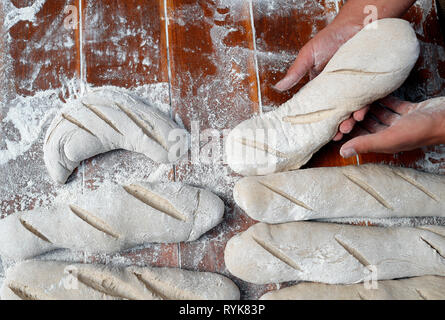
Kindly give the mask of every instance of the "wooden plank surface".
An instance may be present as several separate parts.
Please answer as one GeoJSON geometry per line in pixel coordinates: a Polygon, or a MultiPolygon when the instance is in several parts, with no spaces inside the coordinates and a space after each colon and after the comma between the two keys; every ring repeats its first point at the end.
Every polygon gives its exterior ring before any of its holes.
{"type": "MultiPolygon", "coordinates": [[[[84,56],[85,80],[89,87],[102,87],[111,86],[129,89],[155,105],[161,104],[170,109],[168,78],[167,48],[165,40],[165,25],[163,1],[155,0],[128,0],[124,1],[116,0],[83,0],[83,35],[84,39],[82,47],[84,56]]],[[[94,189],[106,182],[112,182],[126,185],[139,180],[147,180],[160,166],[143,155],[125,151],[112,152],[84,161],[83,168],[83,185],[85,189],[94,189]]],[[[122,254],[89,256],[92,261],[107,261],[120,258],[135,263],[143,263],[149,265],[175,267],[179,267],[178,250],[178,244],[154,244],[122,254]]],[[[173,165],[168,169],[163,169],[164,175],[163,180],[174,180],[173,165]]]]}
{"type": "Polygon", "coordinates": [[[83,49],[85,53],[86,81],[94,86],[111,85],[128,88],[133,88],[148,84],[168,81],[165,42],[161,42],[161,35],[164,31],[164,21],[160,19],[164,14],[161,5],[162,1],[128,0],[124,1],[116,0],[98,1],[84,0],[85,5],[84,14],[84,42],[83,49]]]}
{"type": "Polygon", "coordinates": [[[70,0],[62,1],[40,1],[1,1],[0,12],[3,21],[0,31],[2,42],[0,93],[2,97],[0,103],[0,119],[2,123],[0,127],[0,208],[2,217],[17,211],[27,210],[37,205],[47,204],[58,189],[46,174],[46,170],[43,161],[42,142],[49,117],[61,108],[66,98],[77,93],[79,70],[78,30],[64,28],[64,8],[74,2],[70,0]],[[32,4],[31,11],[23,9],[32,4]]]}
{"type": "MultiPolygon", "coordinates": [[[[240,122],[259,112],[258,91],[254,60],[253,33],[250,17],[250,7],[248,1],[211,1],[173,0],[168,2],[169,50],[171,62],[171,97],[173,112],[182,118],[187,129],[198,128],[202,135],[197,142],[200,156],[204,151],[200,148],[209,144],[204,138],[206,131],[214,129],[215,134],[214,138],[221,152],[223,146],[221,138],[224,130],[232,128],[240,122]]],[[[180,244],[180,263],[183,268],[197,270],[208,270],[229,275],[224,264],[223,253],[226,243],[235,231],[246,228],[252,221],[239,211],[235,210],[231,194],[235,177],[231,175],[227,166],[222,163],[222,158],[216,159],[216,163],[208,164],[196,160],[176,166],[176,180],[208,188],[222,197],[226,202],[226,212],[224,222],[198,241],[180,244]]],[[[250,285],[246,284],[246,295],[255,290],[250,285]]]]}
{"type": "MultiPolygon", "coordinates": [[[[198,129],[201,140],[194,141],[199,156],[211,150],[217,153],[222,151],[224,133],[252,115],[275,108],[292,96],[308,79],[287,93],[277,93],[271,88],[284,74],[303,45],[334,18],[339,0],[252,0],[131,0],[127,1],[109,0],[5,0],[0,5],[2,60],[0,93],[6,98],[1,101],[0,152],[0,174],[0,207],[2,216],[49,203],[59,193],[80,193],[107,183],[126,183],[140,179],[170,181],[175,180],[210,189],[226,201],[225,221],[195,242],[178,244],[153,244],[122,253],[110,255],[74,255],[71,259],[92,262],[166,266],[221,273],[231,277],[240,287],[243,299],[254,299],[278,285],[256,286],[230,276],[224,264],[223,252],[228,239],[255,223],[233,203],[232,188],[238,177],[221,161],[212,164],[196,161],[191,153],[190,158],[175,166],[158,165],[141,155],[123,151],[110,152],[85,161],[66,186],[55,186],[48,177],[43,163],[41,146],[46,126],[63,103],[94,87],[113,86],[135,93],[159,107],[192,132],[198,129]],[[78,29],[65,29],[64,24],[67,13],[63,10],[70,5],[74,5],[81,20],[78,29]],[[35,15],[21,17],[19,9],[35,4],[35,15]],[[14,158],[7,150],[15,150],[14,158]]],[[[407,83],[396,94],[408,99],[417,100],[445,94],[445,49],[435,7],[427,0],[421,0],[404,17],[412,22],[421,41],[422,55],[407,83]]],[[[317,153],[305,167],[345,165],[369,162],[385,162],[413,166],[423,169],[443,169],[445,148],[438,147],[390,156],[372,154],[344,160],[337,154],[342,142],[330,143],[317,153]]],[[[68,255],[55,256],[64,260],[68,255]]]]}

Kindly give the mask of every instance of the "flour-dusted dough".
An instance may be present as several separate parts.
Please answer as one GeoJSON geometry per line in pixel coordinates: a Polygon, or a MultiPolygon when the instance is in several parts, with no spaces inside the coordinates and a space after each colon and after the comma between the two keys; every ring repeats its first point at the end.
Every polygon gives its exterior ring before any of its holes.
{"type": "Polygon", "coordinates": [[[400,19],[382,19],[374,22],[361,31],[342,46],[328,63],[323,72],[305,86],[291,99],[276,110],[243,122],[230,133],[226,141],[226,150],[227,162],[233,170],[243,175],[263,175],[275,172],[299,168],[309,160],[315,152],[332,139],[337,132],[339,123],[349,117],[351,113],[368,104],[391,93],[401,85],[408,76],[419,55],[419,45],[414,31],[408,22],[400,19]]]}
{"type": "Polygon", "coordinates": [[[267,223],[279,223],[302,220],[347,217],[385,218],[390,217],[441,216],[445,216],[445,176],[425,173],[411,169],[372,164],[331,168],[314,168],[274,174],[267,176],[247,177],[238,181],[234,189],[234,198],[237,204],[252,218],[267,223]]]}
{"type": "Polygon", "coordinates": [[[445,227],[433,226],[426,226],[415,228],[393,228],[367,227],[311,222],[294,222],[277,225],[270,225],[259,223],[229,240],[225,250],[225,263],[230,272],[243,280],[257,284],[263,284],[298,280],[337,284],[350,284],[364,281],[370,277],[369,270],[376,268],[375,279],[383,280],[426,275],[436,275],[445,276],[445,227]]]}
{"type": "Polygon", "coordinates": [[[0,256],[16,260],[29,258],[59,248],[63,248],[91,252],[114,252],[151,242],[169,243],[195,240],[222,221],[224,210],[224,202],[209,191],[175,182],[154,184],[141,182],[127,186],[105,185],[93,191],[88,191],[72,202],[57,204],[47,209],[35,209],[28,212],[12,215],[0,221],[0,256]]]}
{"type": "Polygon", "coordinates": [[[97,89],[70,105],[70,107],[62,111],[52,122],[47,132],[44,143],[44,160],[50,175],[56,182],[63,184],[68,178],[81,161],[98,154],[117,149],[124,149],[144,154],[156,162],[168,163],[176,160],[178,150],[187,151],[188,133],[169,118],[150,105],[129,94],[113,89],[97,89]],[[176,136],[183,136],[185,147],[181,149],[171,147],[179,143],[176,136]]]}
{"type": "Polygon", "coordinates": [[[70,264],[61,262],[43,261],[29,261],[17,265],[7,271],[6,277],[0,295],[2,300],[50,300],[54,299],[61,300],[119,300],[123,299],[128,300],[238,300],[240,295],[239,290],[230,279],[218,274],[206,272],[195,272],[183,270],[176,268],[156,268],[131,266],[127,267],[114,267],[101,265],[81,264],[70,264]]]}
{"type": "Polygon", "coordinates": [[[286,288],[269,292],[262,296],[259,300],[445,300],[445,277],[435,276],[423,276],[406,279],[377,281],[376,283],[369,282],[367,287],[363,284],[343,285],[334,285],[315,283],[302,283],[286,288]],[[376,288],[371,287],[376,284],[376,288]]]}

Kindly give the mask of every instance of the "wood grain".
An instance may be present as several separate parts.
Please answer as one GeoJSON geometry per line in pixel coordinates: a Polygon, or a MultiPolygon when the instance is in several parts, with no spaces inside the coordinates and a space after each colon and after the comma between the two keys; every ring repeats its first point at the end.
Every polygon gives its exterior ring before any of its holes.
{"type": "MultiPolygon", "coordinates": [[[[198,155],[208,149],[214,139],[222,151],[224,134],[242,121],[265,110],[271,110],[287,100],[308,81],[307,77],[295,88],[286,93],[275,92],[272,87],[284,74],[303,45],[332,20],[336,11],[336,0],[271,0],[267,1],[185,0],[44,0],[33,21],[17,21],[6,30],[4,26],[8,13],[15,9],[33,5],[37,0],[5,0],[0,3],[1,85],[0,92],[4,98],[0,103],[0,150],[6,149],[6,143],[21,139],[21,132],[9,122],[3,122],[11,108],[20,105],[21,97],[33,97],[45,90],[52,90],[61,99],[58,105],[45,106],[45,96],[35,102],[43,104],[35,118],[44,115],[51,108],[61,108],[65,99],[78,95],[84,80],[87,92],[92,87],[112,85],[132,90],[147,100],[170,108],[171,114],[188,129],[198,128],[202,141],[198,138],[198,155]],[[66,5],[82,6],[82,29],[65,29],[64,24],[66,5]],[[208,129],[213,129],[214,138],[207,138],[208,129]]],[[[227,240],[256,223],[233,203],[232,187],[239,178],[222,162],[206,164],[190,158],[174,167],[164,169],[143,156],[124,151],[114,151],[85,161],[66,186],[58,187],[49,180],[42,160],[41,141],[45,131],[43,126],[39,139],[24,153],[0,167],[0,208],[2,216],[18,211],[30,209],[61,191],[71,190],[79,194],[108,182],[121,183],[136,178],[147,178],[160,169],[160,180],[175,180],[210,189],[226,201],[225,221],[195,242],[179,244],[155,244],[113,255],[87,255],[84,261],[101,263],[120,262],[217,272],[229,276],[239,285],[244,299],[256,299],[267,291],[277,288],[276,284],[256,286],[232,277],[225,268],[223,253],[227,240]]],[[[422,47],[422,55],[407,82],[396,94],[413,102],[445,94],[445,47],[433,0],[420,0],[404,17],[414,25],[422,47]]],[[[372,154],[359,156],[359,163],[380,162],[423,168],[422,159],[440,169],[444,169],[444,146],[437,146],[429,149],[390,155],[372,154]]],[[[358,159],[342,159],[337,152],[344,141],[330,143],[320,150],[305,167],[332,166],[356,164],[358,159]]],[[[365,220],[357,224],[370,224],[365,220]]]]}
{"type": "MultiPolygon", "coordinates": [[[[173,0],[168,2],[169,36],[169,49],[171,65],[171,100],[174,113],[181,118],[187,129],[191,129],[193,124],[202,134],[209,129],[216,130],[215,134],[222,149],[223,129],[230,129],[259,111],[258,90],[253,41],[253,32],[248,1],[210,1],[173,0]]],[[[226,242],[237,231],[245,228],[253,222],[242,213],[234,208],[231,192],[235,178],[228,167],[221,162],[210,165],[193,161],[176,166],[176,179],[189,183],[206,187],[220,195],[226,202],[226,213],[223,223],[200,239],[192,243],[184,243],[180,245],[180,253],[181,267],[196,270],[205,270],[228,274],[225,268],[223,254],[226,242]]],[[[257,292],[247,285],[242,294],[246,297],[257,292]]],[[[200,152],[207,141],[200,141],[199,146],[200,152]]]]}
{"type": "Polygon", "coordinates": [[[17,128],[12,121],[4,121],[0,126],[0,152],[18,153],[7,156],[9,161],[0,167],[0,209],[2,217],[17,211],[24,211],[43,204],[58,191],[46,174],[46,169],[43,162],[42,141],[47,123],[45,119],[46,113],[55,108],[60,108],[67,97],[78,92],[78,29],[66,28],[64,22],[66,15],[64,11],[66,6],[74,4],[75,0],[48,0],[40,2],[41,6],[37,8],[35,14],[24,15],[18,10],[38,2],[36,1],[13,1],[5,0],[0,3],[1,24],[0,29],[1,46],[0,67],[0,92],[2,96],[0,103],[0,120],[2,121],[12,114],[16,114],[15,121],[21,122],[23,127],[17,128]],[[20,141],[26,141],[24,147],[20,147],[20,141]],[[54,99],[48,100],[54,97],[59,97],[59,103],[54,99]],[[30,125],[30,129],[25,128],[26,123],[30,125]],[[33,132],[41,127],[41,131],[33,132]]]}
{"type": "Polygon", "coordinates": [[[161,34],[165,24],[161,19],[162,12],[159,0],[123,0],[91,1],[87,0],[84,11],[85,18],[84,23],[84,44],[86,71],[86,79],[88,83],[96,86],[111,85],[128,88],[135,87],[151,83],[164,82],[168,81],[163,70],[166,66],[165,55],[166,50],[165,43],[161,43],[161,34]]]}

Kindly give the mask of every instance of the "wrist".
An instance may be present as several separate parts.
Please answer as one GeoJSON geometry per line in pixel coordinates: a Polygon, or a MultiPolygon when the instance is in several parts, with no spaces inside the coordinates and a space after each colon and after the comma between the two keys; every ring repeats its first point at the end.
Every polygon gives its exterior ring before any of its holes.
{"type": "Polygon", "coordinates": [[[329,29],[333,32],[336,33],[338,38],[341,38],[342,42],[346,42],[356,34],[362,29],[363,29],[363,25],[352,19],[336,19],[329,25],[328,25],[327,29],[329,29]]]}

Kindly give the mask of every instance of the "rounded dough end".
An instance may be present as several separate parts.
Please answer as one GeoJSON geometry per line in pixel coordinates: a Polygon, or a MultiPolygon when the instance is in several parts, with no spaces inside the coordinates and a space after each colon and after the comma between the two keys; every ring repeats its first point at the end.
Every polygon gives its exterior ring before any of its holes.
{"type": "Polygon", "coordinates": [[[193,241],[198,239],[201,235],[220,223],[222,222],[225,209],[224,203],[219,197],[207,190],[203,189],[199,189],[197,209],[196,209],[193,226],[187,241],[193,241]]]}
{"type": "Polygon", "coordinates": [[[255,246],[251,246],[244,238],[246,233],[241,233],[231,238],[227,243],[224,253],[225,264],[229,272],[233,275],[245,281],[256,284],[265,284],[257,275],[262,273],[257,269],[262,267],[256,263],[257,254],[255,246]]]}

